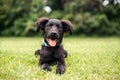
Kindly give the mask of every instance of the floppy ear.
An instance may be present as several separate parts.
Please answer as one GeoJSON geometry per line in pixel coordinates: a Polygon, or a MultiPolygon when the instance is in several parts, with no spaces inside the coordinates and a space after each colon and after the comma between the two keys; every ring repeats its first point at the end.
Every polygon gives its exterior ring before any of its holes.
{"type": "Polygon", "coordinates": [[[61,21],[64,28],[64,32],[68,32],[69,30],[70,35],[72,35],[73,27],[72,23],[70,21],[66,20],[63,20],[61,21]]]}
{"type": "Polygon", "coordinates": [[[49,19],[45,17],[41,17],[43,18],[38,18],[38,19],[35,23],[36,27],[37,25],[37,30],[35,31],[39,32],[39,30],[42,30],[43,32],[45,24],[47,23],[49,19]]]}

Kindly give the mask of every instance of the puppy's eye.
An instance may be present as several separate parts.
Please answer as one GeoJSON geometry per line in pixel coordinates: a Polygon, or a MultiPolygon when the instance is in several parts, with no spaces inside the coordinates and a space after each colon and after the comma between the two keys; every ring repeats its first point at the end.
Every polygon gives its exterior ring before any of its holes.
{"type": "Polygon", "coordinates": [[[49,26],[53,26],[52,22],[51,24],[50,22],[49,26]]]}
{"type": "Polygon", "coordinates": [[[60,27],[60,25],[58,24],[55,25],[58,27],[60,27]]]}
{"type": "Polygon", "coordinates": [[[58,24],[55,25],[59,28],[60,28],[63,27],[58,24]]]}

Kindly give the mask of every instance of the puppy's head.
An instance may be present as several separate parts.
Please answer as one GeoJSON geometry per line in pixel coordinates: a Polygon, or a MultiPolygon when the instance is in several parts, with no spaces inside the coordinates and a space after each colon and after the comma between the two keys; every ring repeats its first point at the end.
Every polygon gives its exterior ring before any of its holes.
{"type": "Polygon", "coordinates": [[[36,21],[37,31],[37,32],[42,31],[44,35],[44,39],[47,44],[51,47],[53,47],[57,46],[62,42],[63,34],[67,32],[68,32],[72,35],[73,26],[70,21],[66,20],[51,19],[49,19],[45,17],[41,18],[40,18],[36,21]]]}

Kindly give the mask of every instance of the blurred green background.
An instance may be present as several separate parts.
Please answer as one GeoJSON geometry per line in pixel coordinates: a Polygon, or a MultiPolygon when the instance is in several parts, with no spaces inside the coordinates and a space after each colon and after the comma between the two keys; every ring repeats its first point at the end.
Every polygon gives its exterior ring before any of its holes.
{"type": "Polygon", "coordinates": [[[120,22],[120,0],[0,0],[0,80],[119,80],[120,78],[120,22]],[[35,50],[39,49],[42,44],[44,38],[40,37],[35,37],[40,35],[41,33],[36,33],[36,28],[34,24],[36,20],[41,17],[44,17],[62,19],[69,20],[73,23],[74,27],[73,36],[64,38],[63,43],[65,50],[67,50],[69,54],[67,59],[66,57],[66,65],[67,65],[65,74],[60,76],[55,74],[56,70],[56,64],[55,66],[51,66],[52,70],[51,72],[45,72],[41,69],[38,66],[39,57],[35,57],[34,54],[35,50]]]}
{"type": "Polygon", "coordinates": [[[45,16],[46,17],[50,18],[65,19],[69,20],[73,23],[74,27],[74,35],[91,36],[120,36],[120,0],[78,0],[0,0],[0,36],[35,36],[36,34],[35,29],[37,28],[34,26],[34,22],[38,19],[37,18],[45,16]]]}

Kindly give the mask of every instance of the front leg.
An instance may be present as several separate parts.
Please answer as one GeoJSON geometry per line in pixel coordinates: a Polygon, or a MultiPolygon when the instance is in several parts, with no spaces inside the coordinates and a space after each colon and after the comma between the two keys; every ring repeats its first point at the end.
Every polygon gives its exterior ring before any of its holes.
{"type": "Polygon", "coordinates": [[[67,59],[68,54],[66,50],[64,50],[65,59],[66,57],[67,59]]]}
{"type": "Polygon", "coordinates": [[[46,63],[45,63],[41,65],[41,68],[46,71],[51,71],[50,65],[46,63]]]}
{"type": "Polygon", "coordinates": [[[66,66],[64,57],[60,58],[58,61],[58,65],[56,71],[57,74],[63,74],[65,71],[66,66]]]}
{"type": "Polygon", "coordinates": [[[40,49],[39,49],[35,51],[35,56],[38,57],[36,56],[40,55],[40,49]]]}

